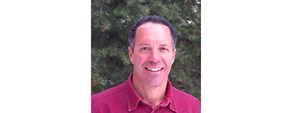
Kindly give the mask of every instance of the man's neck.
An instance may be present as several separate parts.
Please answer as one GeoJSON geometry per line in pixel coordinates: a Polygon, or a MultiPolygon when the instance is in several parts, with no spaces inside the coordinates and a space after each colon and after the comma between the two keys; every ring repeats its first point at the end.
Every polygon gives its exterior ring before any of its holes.
{"type": "Polygon", "coordinates": [[[146,85],[140,82],[142,81],[137,79],[139,78],[133,77],[132,80],[133,86],[135,90],[138,94],[140,96],[141,96],[143,100],[144,100],[154,108],[161,103],[161,100],[162,102],[165,96],[167,84],[167,82],[162,83],[160,86],[154,86],[156,87],[146,85]]]}

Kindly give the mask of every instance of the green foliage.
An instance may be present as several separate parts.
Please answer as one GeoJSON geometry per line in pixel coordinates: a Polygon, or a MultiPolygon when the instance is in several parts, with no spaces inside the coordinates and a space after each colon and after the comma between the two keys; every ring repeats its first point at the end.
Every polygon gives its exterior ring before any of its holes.
{"type": "Polygon", "coordinates": [[[178,38],[176,59],[169,77],[173,85],[178,88],[195,96],[199,99],[201,95],[200,91],[201,87],[200,53],[201,55],[200,46],[200,18],[201,14],[200,7],[200,1],[196,0],[92,0],[92,55],[92,94],[96,93],[119,84],[126,80],[132,70],[132,66],[129,59],[127,47],[129,45],[127,41],[130,25],[136,20],[147,15],[157,15],[165,18],[171,22],[176,28],[178,38]]]}

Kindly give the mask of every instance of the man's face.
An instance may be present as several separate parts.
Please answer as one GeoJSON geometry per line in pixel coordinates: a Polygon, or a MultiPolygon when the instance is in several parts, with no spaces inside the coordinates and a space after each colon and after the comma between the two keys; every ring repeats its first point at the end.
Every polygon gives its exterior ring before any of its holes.
{"type": "Polygon", "coordinates": [[[173,50],[173,42],[172,38],[171,33],[168,27],[162,24],[149,22],[146,22],[138,27],[136,31],[134,49],[132,51],[130,47],[128,47],[129,55],[131,61],[134,66],[133,73],[136,78],[142,83],[151,86],[158,86],[162,84],[163,82],[167,82],[168,76],[170,72],[174,59],[175,59],[176,49],[173,50]]]}

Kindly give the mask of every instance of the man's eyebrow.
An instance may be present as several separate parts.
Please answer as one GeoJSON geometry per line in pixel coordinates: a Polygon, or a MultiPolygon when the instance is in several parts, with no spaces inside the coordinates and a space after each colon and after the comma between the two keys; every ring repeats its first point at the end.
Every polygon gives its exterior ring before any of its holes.
{"type": "Polygon", "coordinates": [[[170,46],[167,44],[160,44],[160,46],[170,46]]]}
{"type": "Polygon", "coordinates": [[[137,45],[140,46],[151,45],[146,43],[141,43],[137,45]]]}

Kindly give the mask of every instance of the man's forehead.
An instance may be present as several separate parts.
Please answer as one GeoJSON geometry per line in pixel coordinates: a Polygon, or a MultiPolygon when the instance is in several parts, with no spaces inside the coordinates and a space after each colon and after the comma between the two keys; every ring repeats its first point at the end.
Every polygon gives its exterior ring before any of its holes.
{"type": "Polygon", "coordinates": [[[137,28],[136,34],[135,39],[136,37],[135,41],[138,46],[146,45],[150,45],[154,42],[157,42],[159,46],[171,46],[172,42],[172,38],[171,33],[169,27],[165,25],[160,23],[150,22],[145,22],[137,28]]]}
{"type": "Polygon", "coordinates": [[[153,34],[155,35],[162,35],[166,36],[170,37],[168,36],[172,37],[171,32],[168,26],[164,25],[165,24],[151,22],[147,22],[141,25],[136,29],[136,32],[135,39],[137,35],[139,34],[146,35],[155,33],[153,34]]]}

